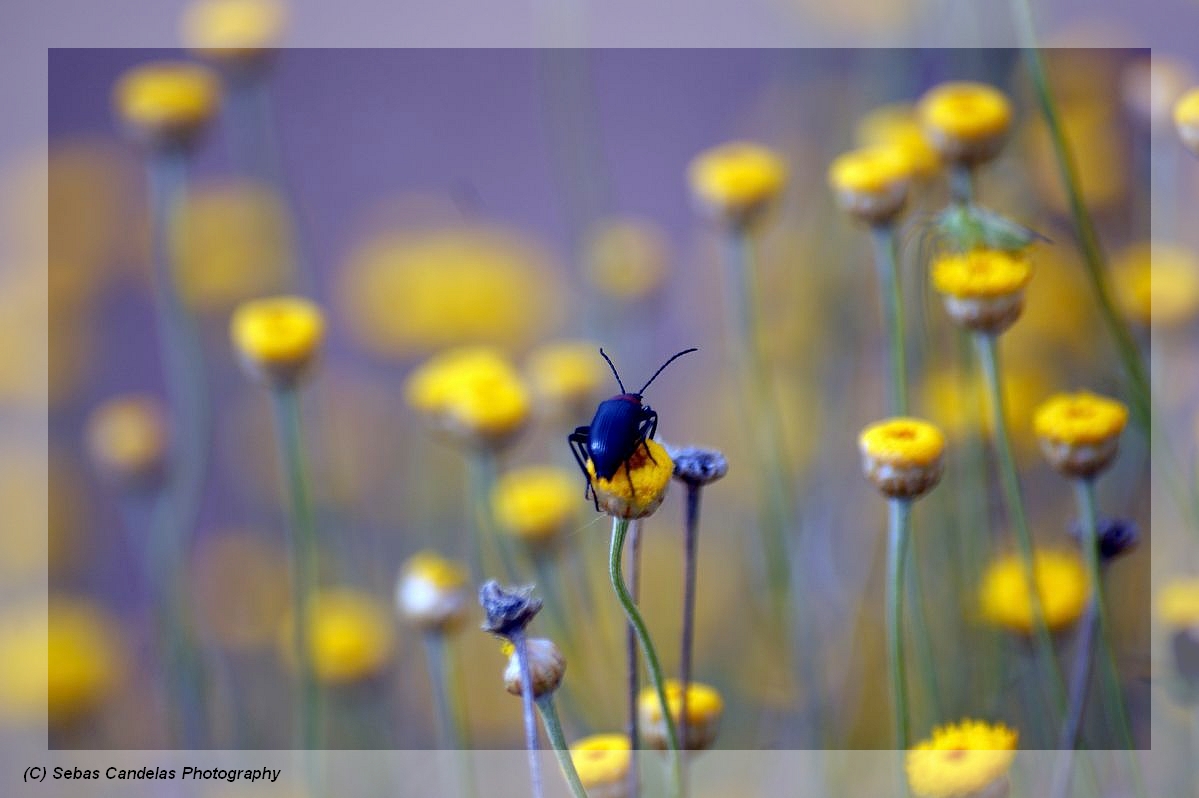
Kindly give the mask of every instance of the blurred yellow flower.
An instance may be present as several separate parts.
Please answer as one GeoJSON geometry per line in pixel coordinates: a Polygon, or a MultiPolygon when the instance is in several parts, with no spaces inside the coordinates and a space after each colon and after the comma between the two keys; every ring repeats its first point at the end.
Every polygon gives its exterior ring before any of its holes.
{"type": "Polygon", "coordinates": [[[843,210],[862,221],[873,224],[889,222],[901,211],[906,200],[912,168],[905,154],[896,147],[874,146],[850,151],[837,157],[829,167],[828,180],[843,210]]]}
{"type": "Polygon", "coordinates": [[[1196,73],[1186,60],[1158,51],[1151,54],[1146,54],[1134,60],[1125,67],[1120,82],[1121,95],[1128,112],[1157,133],[1158,126],[1168,125],[1177,101],[1196,80],[1196,73]]]}
{"type": "Polygon", "coordinates": [[[991,725],[981,721],[965,720],[935,729],[931,738],[918,744],[906,756],[906,767],[910,787],[918,798],[982,798],[1005,793],[988,791],[1005,782],[1015,756],[1017,733],[1000,724],[991,725]]]}
{"type": "Polygon", "coordinates": [[[593,225],[585,237],[583,255],[588,280],[600,293],[617,300],[632,301],[643,299],[655,294],[663,285],[668,275],[668,247],[665,233],[651,222],[637,219],[608,219],[593,225]]]}
{"type": "Polygon", "coordinates": [[[1034,416],[1034,429],[1046,459],[1059,471],[1068,477],[1091,478],[1103,470],[1112,462],[1117,452],[1119,437],[1127,422],[1128,410],[1123,403],[1083,391],[1073,394],[1055,394],[1038,407],[1034,416]]]}
{"type": "Polygon", "coordinates": [[[506,443],[523,428],[529,415],[530,403],[528,392],[512,364],[497,350],[486,347],[461,347],[446,351],[428,360],[411,374],[405,384],[405,396],[409,404],[427,417],[435,428],[457,442],[472,446],[494,447],[506,443]]]}
{"type": "Polygon", "coordinates": [[[175,276],[179,292],[188,306],[203,312],[224,312],[239,302],[284,290],[292,280],[294,257],[291,222],[283,200],[270,185],[246,179],[225,179],[192,186],[180,204],[172,231],[175,276]]]}
{"type": "Polygon", "coordinates": [[[620,798],[627,795],[627,782],[632,756],[629,738],[623,734],[610,733],[594,735],[580,739],[570,746],[570,755],[579,778],[591,798],[620,798]]]}
{"type": "Polygon", "coordinates": [[[265,51],[278,46],[286,21],[286,8],[280,0],[193,0],[184,11],[181,21],[180,32],[185,46],[215,60],[236,65],[258,57],[265,51]]]}
{"type": "Polygon", "coordinates": [[[863,117],[857,126],[855,136],[860,145],[870,147],[887,147],[899,151],[906,159],[913,176],[923,179],[933,176],[940,168],[940,157],[925,134],[913,105],[898,103],[883,106],[873,110],[863,117]]]}
{"type": "MultiPolygon", "coordinates": [[[[1073,624],[1081,616],[1090,597],[1090,586],[1084,565],[1076,553],[1041,549],[1034,552],[1034,579],[1047,626],[1051,630],[1061,630],[1073,624]]],[[[989,565],[983,576],[980,588],[981,613],[984,619],[1000,627],[1027,634],[1033,630],[1033,616],[1023,562],[1017,555],[1009,554],[999,558],[989,565]]]]}
{"type": "Polygon", "coordinates": [[[1181,245],[1158,242],[1141,242],[1128,247],[1115,257],[1112,267],[1112,285],[1119,303],[1124,312],[1140,324],[1168,326],[1181,325],[1193,319],[1199,309],[1199,260],[1194,251],[1181,245]]]}
{"type": "Polygon", "coordinates": [[[155,397],[141,394],[131,394],[112,398],[99,406],[89,416],[86,429],[86,444],[91,459],[101,473],[125,488],[143,488],[155,486],[164,473],[169,438],[165,414],[161,404],[155,397]]]}
{"type": "MultiPolygon", "coordinates": [[[[703,750],[709,748],[715,740],[724,708],[724,702],[719,692],[711,686],[692,681],[687,688],[687,703],[688,739],[682,743],[687,750],[703,750]]],[[[668,740],[662,710],[656,691],[652,688],[644,688],[639,695],[638,710],[646,740],[652,747],[666,749],[668,740]]],[[[667,679],[664,687],[668,709],[676,727],[680,722],[682,715],[683,685],[679,680],[667,679]]]]}
{"type": "Polygon", "coordinates": [[[219,81],[210,70],[196,63],[161,61],[143,64],[126,71],[115,84],[113,98],[116,110],[127,127],[138,137],[152,144],[184,144],[191,140],[216,112],[219,99],[219,81]]]}
{"type": "Polygon", "coordinates": [[[1032,278],[1032,264],[1025,254],[998,250],[974,250],[966,253],[941,255],[932,263],[932,280],[934,288],[940,293],[960,297],[994,297],[1007,295],[1022,290],[1032,278]]]}
{"type": "Polygon", "coordinates": [[[688,174],[691,190],[701,209],[714,215],[718,220],[735,225],[742,225],[750,222],[781,195],[787,185],[788,169],[781,156],[765,146],[750,142],[732,142],[712,148],[700,154],[690,164],[688,174]]]}
{"type": "Polygon", "coordinates": [[[533,243],[508,230],[482,225],[443,228],[414,232],[389,232],[371,239],[354,251],[340,274],[339,305],[351,334],[367,349],[385,358],[425,354],[451,345],[486,343],[513,349],[528,343],[557,322],[560,286],[545,254],[533,243]]]}
{"type": "Polygon", "coordinates": [[[647,439],[614,473],[610,479],[598,477],[592,462],[588,460],[586,466],[601,510],[615,517],[632,520],[645,517],[656,511],[663,501],[673,475],[673,462],[666,450],[655,441],[647,439]]]}
{"type": "Polygon", "coordinates": [[[403,564],[396,588],[397,607],[403,616],[425,631],[443,633],[456,629],[467,616],[470,603],[468,592],[470,577],[468,569],[462,564],[445,558],[430,549],[416,553],[403,564]]]}
{"type": "Polygon", "coordinates": [[[577,514],[580,486],[575,474],[562,468],[550,466],[533,466],[511,470],[499,478],[492,492],[492,506],[496,519],[505,531],[528,544],[539,546],[552,543],[558,536],[567,531],[577,514]]]}
{"type": "Polygon", "coordinates": [[[580,340],[562,340],[541,345],[528,354],[525,370],[534,393],[542,403],[575,413],[590,405],[595,399],[607,377],[607,372],[598,353],[599,345],[592,342],[580,340]]]}
{"type": "Polygon", "coordinates": [[[1190,629],[1199,628],[1199,578],[1191,577],[1173,581],[1162,587],[1157,596],[1158,615],[1163,625],[1170,629],[1190,629]]]}
{"type": "Polygon", "coordinates": [[[882,493],[890,498],[913,499],[924,494],[938,483],[943,470],[945,436],[936,425],[921,419],[906,417],[896,417],[872,423],[861,431],[858,441],[864,472],[882,493]]]}
{"type": "MultiPolygon", "coordinates": [[[[1127,146],[1122,136],[1119,118],[1109,104],[1093,100],[1059,103],[1059,121],[1075,162],[1078,184],[1085,204],[1092,209],[1101,210],[1111,207],[1123,197],[1128,185],[1127,146]]],[[[1056,167],[1056,156],[1052,140],[1043,119],[1037,118],[1029,121],[1024,133],[1028,146],[1028,173],[1037,192],[1053,210],[1060,214],[1069,214],[1069,202],[1056,167]]]]}
{"type": "Polygon", "coordinates": [[[973,164],[988,160],[997,154],[1003,143],[1012,122],[1012,109],[1007,97],[996,88],[982,83],[962,82],[947,82],[934,87],[924,94],[918,105],[918,112],[926,134],[945,160],[973,164]]]}
{"type": "Polygon", "coordinates": [[[323,313],[317,305],[306,298],[294,296],[277,296],[242,303],[235,311],[230,322],[230,332],[234,346],[251,375],[265,379],[270,382],[291,383],[306,371],[315,357],[324,338],[325,326],[323,313]]]}
{"type": "MultiPolygon", "coordinates": [[[[345,684],[369,678],[384,670],[392,655],[394,644],[394,630],[391,615],[383,604],[368,594],[349,588],[324,588],[311,597],[308,609],[310,654],[317,679],[330,684],[345,684]]],[[[289,616],[283,626],[280,638],[281,652],[288,663],[294,667],[293,623],[289,616]]]]}
{"type": "MultiPolygon", "coordinates": [[[[993,414],[986,412],[986,405],[979,405],[985,395],[985,382],[981,373],[976,371],[971,378],[951,368],[937,368],[927,372],[920,388],[921,405],[927,418],[937,418],[939,425],[950,439],[959,441],[976,432],[981,432],[987,438],[993,434],[993,414]]],[[[1030,450],[1036,442],[1032,430],[1033,411],[1051,389],[1053,384],[1048,374],[1039,367],[1013,366],[1005,369],[1003,386],[1006,413],[1013,442],[1023,450],[1030,450]]]]}
{"type": "Polygon", "coordinates": [[[288,611],[288,567],[286,551],[249,530],[231,529],[204,536],[197,542],[191,565],[191,573],[197,622],[207,638],[233,650],[247,650],[269,646],[288,611]]]}
{"type": "Polygon", "coordinates": [[[1176,102],[1173,109],[1173,117],[1177,132],[1183,144],[1195,154],[1199,154],[1199,88],[1192,88],[1184,93],[1176,102]]]}

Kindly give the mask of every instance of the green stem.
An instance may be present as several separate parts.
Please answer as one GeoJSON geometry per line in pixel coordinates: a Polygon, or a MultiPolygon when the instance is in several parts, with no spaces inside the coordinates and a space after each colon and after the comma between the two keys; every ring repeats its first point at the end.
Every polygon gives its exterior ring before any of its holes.
{"type": "Polygon", "coordinates": [[[885,323],[889,345],[889,364],[891,378],[888,385],[890,415],[903,416],[908,414],[908,398],[905,331],[902,287],[899,279],[896,254],[897,243],[893,224],[875,225],[871,231],[885,323]]]}
{"type": "Polygon", "coordinates": [[[1143,430],[1149,432],[1151,400],[1149,378],[1131,330],[1115,306],[1107,277],[1106,259],[1090,213],[1083,200],[1076,165],[1063,131],[1041,54],[1037,46],[1034,22],[1029,0],[1013,0],[1013,9],[1029,72],[1052,144],[1058,172],[1068,200],[1072,221],[1093,293],[1105,325],[1115,344],[1124,369],[1131,385],[1131,407],[1134,418],[1143,430]]]}
{"type": "Polygon", "coordinates": [[[949,170],[949,184],[951,201],[959,205],[969,206],[973,204],[975,195],[974,178],[974,172],[972,167],[961,164],[952,164],[949,170]]]}
{"type": "Polygon", "coordinates": [[[665,682],[657,654],[644,621],[625,583],[622,568],[622,555],[629,524],[627,519],[614,518],[609,559],[609,576],[614,590],[628,620],[632,626],[640,644],[649,676],[658,699],[666,731],[670,754],[674,793],[678,794],[681,776],[680,761],[680,747],[676,727],[665,691],[665,682]]]}
{"type": "Polygon", "coordinates": [[[309,750],[319,749],[321,722],[320,696],[311,653],[310,597],[317,586],[317,542],[313,507],[305,464],[301,414],[298,394],[294,386],[282,385],[274,388],[275,414],[281,461],[285,470],[290,512],[292,573],[291,577],[293,626],[295,653],[299,676],[301,718],[297,746],[309,750]]]}
{"type": "Polygon", "coordinates": [[[527,639],[524,632],[517,630],[510,637],[517,658],[521,684],[521,694],[524,722],[525,740],[528,757],[533,798],[543,798],[543,787],[540,770],[539,752],[540,746],[534,710],[534,692],[528,654],[527,639]]]}
{"type": "Polygon", "coordinates": [[[574,765],[563,732],[552,692],[537,698],[537,705],[548,737],[553,748],[562,773],[570,788],[574,798],[587,798],[587,794],[574,765]]]}
{"type": "Polygon", "coordinates": [[[440,744],[443,749],[459,749],[463,747],[462,738],[450,695],[450,678],[446,664],[446,639],[444,634],[438,631],[431,631],[424,634],[424,642],[432,691],[435,714],[440,744]]]}
{"type": "Polygon", "coordinates": [[[894,738],[897,750],[906,751],[909,747],[910,738],[908,696],[903,634],[904,554],[910,534],[910,501],[892,498],[888,503],[889,527],[887,558],[887,617],[888,660],[892,701],[894,738]]]}
{"type": "Polygon", "coordinates": [[[993,443],[999,463],[999,473],[1008,514],[1011,520],[1028,590],[1038,657],[1048,679],[1048,687],[1054,715],[1053,726],[1059,728],[1060,719],[1066,708],[1065,689],[1055,655],[1036,580],[1032,539],[1025,512],[1020,484],[1007,423],[1007,414],[998,355],[997,336],[976,332],[975,341],[989,396],[992,419],[993,443]]]}

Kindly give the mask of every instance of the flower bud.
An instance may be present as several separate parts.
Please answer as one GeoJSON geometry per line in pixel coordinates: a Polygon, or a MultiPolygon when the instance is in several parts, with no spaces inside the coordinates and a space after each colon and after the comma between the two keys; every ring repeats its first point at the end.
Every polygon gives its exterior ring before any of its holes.
{"type": "MultiPolygon", "coordinates": [[[[542,638],[528,638],[525,642],[534,698],[540,698],[557,690],[562,680],[566,667],[566,661],[558,647],[550,640],[542,638]]],[[[510,655],[504,674],[505,687],[509,693],[519,696],[523,695],[519,659],[514,649],[510,655]]]]}
{"type": "Polygon", "coordinates": [[[688,173],[692,193],[700,210],[722,224],[735,228],[743,228],[759,220],[781,195],[787,183],[787,169],[780,155],[761,145],[747,142],[733,142],[710,149],[702,153],[691,162],[688,173]]]}
{"type": "Polygon", "coordinates": [[[938,427],[921,419],[906,417],[897,417],[874,423],[866,427],[859,436],[859,447],[863,460],[863,472],[887,498],[910,500],[918,498],[933,488],[941,478],[944,465],[944,435],[938,427]]]}
{"type": "Polygon", "coordinates": [[[294,385],[304,376],[315,359],[323,339],[325,323],[319,306],[304,298],[291,296],[280,296],[245,302],[236,309],[230,323],[231,339],[249,376],[276,386],[286,387],[294,385]]]}
{"type": "Polygon", "coordinates": [[[859,149],[844,154],[835,159],[830,167],[828,179],[841,209],[859,221],[871,225],[884,225],[892,223],[902,211],[906,201],[912,172],[908,161],[898,149],[879,146],[859,149]]]}
{"type": "Polygon", "coordinates": [[[926,135],[946,162],[969,166],[977,165],[993,159],[1001,150],[1011,126],[1012,112],[1009,101],[1002,92],[986,84],[966,82],[952,82],[939,85],[928,91],[920,100],[918,110],[926,135]]]}
{"type": "Polygon", "coordinates": [[[632,755],[629,739],[625,734],[601,734],[580,739],[570,746],[570,755],[579,778],[590,798],[627,798],[629,791],[629,773],[632,755]]]}
{"type": "Polygon", "coordinates": [[[1085,392],[1073,394],[1059,394],[1052,397],[1037,408],[1034,417],[1034,429],[1044,456],[1057,471],[1070,478],[1092,478],[1107,468],[1117,455],[1119,437],[1127,421],[1129,411],[1121,402],[1085,392]]]}
{"type": "Polygon", "coordinates": [[[1024,306],[1024,291],[1033,274],[1030,260],[1023,253],[991,249],[978,249],[960,254],[949,254],[938,257],[932,264],[932,282],[936,291],[942,294],[947,312],[957,324],[972,331],[994,335],[1006,330],[1020,315],[1024,306]]]}

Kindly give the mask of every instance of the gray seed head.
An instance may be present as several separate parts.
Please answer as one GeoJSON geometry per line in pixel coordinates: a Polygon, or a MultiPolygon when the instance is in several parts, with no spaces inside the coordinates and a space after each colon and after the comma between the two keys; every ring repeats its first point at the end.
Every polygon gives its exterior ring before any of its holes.
{"type": "Polygon", "coordinates": [[[531,585],[504,589],[496,580],[489,580],[479,590],[479,601],[486,615],[483,630],[502,637],[509,638],[522,632],[542,608],[542,601],[532,595],[535,587],[531,585]]]}
{"type": "Polygon", "coordinates": [[[674,462],[674,478],[692,486],[703,486],[719,480],[727,474],[728,464],[725,455],[717,450],[698,447],[685,447],[676,449],[672,447],[669,452],[674,462]]]}

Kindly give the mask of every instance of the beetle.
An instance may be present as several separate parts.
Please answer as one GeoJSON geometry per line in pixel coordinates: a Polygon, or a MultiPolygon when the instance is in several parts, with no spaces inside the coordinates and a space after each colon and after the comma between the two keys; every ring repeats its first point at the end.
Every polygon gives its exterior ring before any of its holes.
{"type": "MultiPolygon", "coordinates": [[[[658,422],[658,414],[642,401],[644,391],[675,359],[699,349],[690,347],[671,356],[637,392],[631,393],[627,391],[613,362],[601,347],[600,354],[608,364],[622,392],[600,403],[590,425],[577,427],[567,438],[577,463],[587,480],[586,495],[592,498],[598,511],[599,507],[587,467],[588,459],[593,465],[596,476],[608,480],[625,464],[645,441],[654,437],[658,422]]],[[[631,490],[634,490],[631,477],[626,470],[631,490]]]]}

